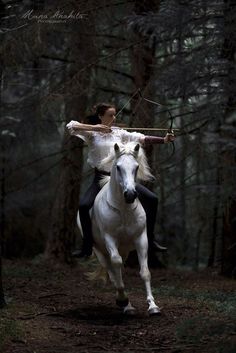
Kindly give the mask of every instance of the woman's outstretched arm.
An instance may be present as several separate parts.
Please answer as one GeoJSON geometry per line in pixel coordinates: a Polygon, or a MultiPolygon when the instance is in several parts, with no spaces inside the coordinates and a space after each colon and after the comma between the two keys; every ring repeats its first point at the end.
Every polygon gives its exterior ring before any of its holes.
{"type": "Polygon", "coordinates": [[[91,125],[78,122],[79,121],[75,121],[71,120],[66,126],[71,134],[76,134],[76,132],[83,131],[90,131],[95,132],[93,131],[100,132],[110,132],[111,130],[111,128],[105,125],[99,124],[95,125],[91,125]]]}
{"type": "Polygon", "coordinates": [[[141,142],[143,145],[158,144],[162,144],[174,141],[175,137],[173,133],[167,133],[165,137],[153,136],[145,136],[141,138],[141,142]]]}

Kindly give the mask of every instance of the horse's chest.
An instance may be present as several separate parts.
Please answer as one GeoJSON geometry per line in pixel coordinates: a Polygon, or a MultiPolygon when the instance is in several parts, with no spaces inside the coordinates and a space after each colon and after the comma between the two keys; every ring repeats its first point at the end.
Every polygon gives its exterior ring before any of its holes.
{"type": "Polygon", "coordinates": [[[115,237],[127,239],[128,238],[135,237],[143,231],[146,224],[146,216],[143,208],[140,203],[132,205],[128,207],[118,209],[111,206],[108,202],[101,204],[99,204],[95,211],[95,221],[98,227],[102,233],[114,234],[115,237]]]}
{"type": "Polygon", "coordinates": [[[146,223],[146,219],[145,214],[144,214],[129,212],[124,213],[120,213],[114,221],[113,225],[116,233],[122,236],[123,235],[124,237],[129,236],[136,236],[145,225],[146,223]]]}

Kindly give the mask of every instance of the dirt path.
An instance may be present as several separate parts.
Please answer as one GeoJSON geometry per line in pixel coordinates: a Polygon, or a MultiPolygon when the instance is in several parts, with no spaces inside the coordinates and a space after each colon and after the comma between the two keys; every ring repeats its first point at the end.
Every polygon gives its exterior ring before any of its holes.
{"type": "Polygon", "coordinates": [[[11,263],[5,261],[5,285],[8,307],[1,312],[0,323],[0,350],[5,353],[30,353],[117,352],[167,352],[236,353],[236,281],[221,278],[216,275],[203,273],[199,274],[175,272],[160,270],[152,270],[152,285],[155,297],[162,310],[162,316],[148,318],[143,285],[138,274],[138,270],[126,269],[125,282],[133,304],[137,309],[137,315],[132,318],[124,317],[120,311],[115,305],[115,296],[110,284],[106,285],[88,282],[85,275],[91,265],[82,263],[72,269],[68,267],[60,267],[56,270],[42,265],[23,262],[11,263]]]}

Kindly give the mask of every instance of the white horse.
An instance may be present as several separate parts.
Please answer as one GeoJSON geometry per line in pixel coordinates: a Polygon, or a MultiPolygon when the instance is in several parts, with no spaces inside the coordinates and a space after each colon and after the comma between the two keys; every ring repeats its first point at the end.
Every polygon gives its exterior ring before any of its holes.
{"type": "Polygon", "coordinates": [[[106,158],[102,162],[100,168],[113,160],[113,163],[110,177],[104,177],[103,184],[105,184],[97,196],[94,203],[91,214],[94,240],[94,251],[100,263],[106,270],[117,291],[117,295],[116,304],[123,308],[123,313],[132,314],[136,311],[127,297],[122,277],[122,266],[128,256],[130,251],[136,249],[140,266],[140,274],[145,283],[149,315],[160,314],[160,308],[156,305],[152,294],[150,281],[151,277],[148,267],[148,244],[146,228],[146,214],[138,198],[135,188],[136,178],[147,180],[153,178],[148,166],[145,155],[139,144],[131,143],[124,145],[115,144],[113,152],[106,158]]]}

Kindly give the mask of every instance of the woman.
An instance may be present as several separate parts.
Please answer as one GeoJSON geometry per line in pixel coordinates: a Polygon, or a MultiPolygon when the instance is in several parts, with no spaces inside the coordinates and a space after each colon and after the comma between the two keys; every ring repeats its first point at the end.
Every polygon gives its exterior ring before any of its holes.
{"type": "MultiPolygon", "coordinates": [[[[95,171],[94,180],[79,203],[79,209],[82,229],[84,234],[82,250],[74,255],[77,257],[89,257],[92,253],[93,240],[91,222],[89,212],[100,189],[99,180],[105,175],[109,175],[111,166],[106,166],[106,170],[99,170],[100,163],[111,151],[115,143],[126,143],[132,141],[137,142],[144,146],[150,144],[158,144],[167,143],[174,140],[174,135],[168,132],[165,137],[149,136],[135,132],[131,133],[123,129],[112,126],[115,120],[116,109],[112,104],[101,103],[96,106],[95,114],[87,118],[89,124],[80,123],[76,121],[72,121],[66,125],[70,134],[78,137],[84,140],[88,145],[88,163],[95,171]]],[[[156,195],[142,185],[137,183],[136,190],[140,201],[146,213],[147,219],[147,233],[149,245],[149,249],[153,249],[159,246],[154,241],[154,231],[158,202],[156,195]]]]}

